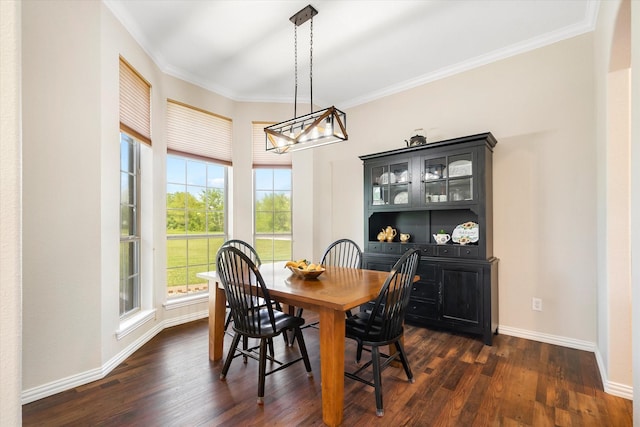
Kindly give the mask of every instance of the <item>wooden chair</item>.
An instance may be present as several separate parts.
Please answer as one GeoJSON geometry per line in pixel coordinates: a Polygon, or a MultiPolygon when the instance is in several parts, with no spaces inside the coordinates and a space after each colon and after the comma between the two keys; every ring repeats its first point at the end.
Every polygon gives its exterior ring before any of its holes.
{"type": "Polygon", "coordinates": [[[224,287],[226,298],[229,303],[233,317],[233,329],[235,333],[220,376],[220,380],[225,380],[232,360],[241,355],[245,358],[250,357],[259,361],[258,380],[258,404],[263,404],[266,376],[285,368],[299,361],[304,361],[307,374],[311,377],[311,368],[305,343],[300,327],[304,324],[304,319],[290,315],[275,309],[264,281],[257,267],[247,255],[237,248],[228,245],[222,247],[219,251],[216,258],[218,275],[224,287]],[[267,344],[275,336],[282,334],[285,330],[293,330],[298,342],[301,356],[285,363],[280,362],[271,357],[267,356],[267,344]],[[238,345],[241,338],[255,338],[261,342],[258,347],[238,349],[238,345]],[[279,365],[270,371],[266,372],[266,364],[267,358],[279,365]],[[259,350],[257,355],[255,349],[259,350]]]}
{"type": "MultiPolygon", "coordinates": [[[[245,241],[238,239],[232,239],[223,243],[222,247],[229,246],[237,248],[242,252],[259,268],[262,263],[260,258],[255,248],[245,241]]],[[[229,312],[225,321],[224,331],[226,332],[230,323],[233,318],[230,306],[227,302],[227,308],[229,308],[229,312]]],[[[270,354],[273,358],[274,352],[273,341],[269,339],[268,344],[270,354]]],[[[243,341],[243,348],[247,350],[248,344],[248,338],[245,337],[243,341]]],[[[285,344],[289,344],[287,334],[284,335],[285,344]]],[[[275,307],[280,311],[280,306],[278,305],[275,307]]],[[[246,364],[246,357],[245,362],[246,364]]]]}
{"type": "MultiPolygon", "coordinates": [[[[323,255],[320,263],[324,266],[335,266],[353,268],[361,268],[362,262],[362,252],[357,244],[353,241],[349,239],[339,239],[328,246],[323,255]]],[[[314,322],[304,326],[304,328],[311,327],[318,328],[319,322],[314,322]]],[[[303,312],[303,308],[298,308],[295,316],[302,317],[303,312]]],[[[351,310],[346,311],[348,318],[352,315],[351,310]]]]}
{"type": "Polygon", "coordinates": [[[384,416],[382,394],[381,371],[397,358],[401,361],[409,382],[414,383],[413,375],[401,340],[403,333],[403,324],[412,286],[419,262],[420,255],[418,250],[414,249],[408,251],[399,259],[390,272],[373,305],[373,309],[369,311],[362,311],[346,319],[346,337],[358,341],[358,362],[363,348],[371,353],[371,360],[352,373],[344,372],[347,377],[361,382],[375,388],[377,416],[384,416]],[[373,382],[362,377],[360,373],[373,364],[373,382]],[[380,352],[379,346],[395,345],[395,353],[388,355],[380,352]]]}
{"type": "MultiPolygon", "coordinates": [[[[222,247],[231,246],[241,250],[244,254],[248,256],[253,263],[259,268],[262,264],[259,256],[256,250],[248,243],[242,240],[238,239],[232,239],[223,243],[222,247]]],[[[230,310],[225,322],[224,330],[227,331],[229,324],[232,319],[231,311],[230,310]]],[[[228,302],[226,307],[229,308],[228,302]]]]}

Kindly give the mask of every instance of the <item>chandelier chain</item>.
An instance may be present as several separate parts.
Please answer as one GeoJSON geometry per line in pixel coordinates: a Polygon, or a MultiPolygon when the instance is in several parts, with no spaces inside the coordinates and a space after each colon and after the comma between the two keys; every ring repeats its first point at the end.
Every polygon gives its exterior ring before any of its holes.
{"type": "Polygon", "coordinates": [[[312,15],[310,22],[310,111],[313,112],[313,17],[312,15]]]}
{"type": "Polygon", "coordinates": [[[294,103],[294,118],[298,117],[297,116],[297,102],[298,82],[298,70],[297,51],[298,47],[297,38],[297,25],[294,25],[294,65],[295,80],[294,103]]]}

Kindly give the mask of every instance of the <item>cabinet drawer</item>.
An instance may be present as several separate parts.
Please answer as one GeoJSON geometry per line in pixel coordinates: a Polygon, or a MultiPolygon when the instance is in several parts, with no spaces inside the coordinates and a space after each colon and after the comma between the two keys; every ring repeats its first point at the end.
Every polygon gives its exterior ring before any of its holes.
{"type": "Polygon", "coordinates": [[[407,308],[406,317],[407,320],[415,320],[419,322],[422,319],[437,319],[437,308],[435,303],[422,302],[410,301],[407,308]]]}
{"type": "Polygon", "coordinates": [[[400,245],[400,254],[404,254],[406,251],[416,249],[421,250],[421,246],[416,244],[412,244],[402,243],[400,245]]]}
{"type": "Polygon", "coordinates": [[[420,246],[420,252],[421,256],[433,256],[435,251],[433,246],[420,246]]]}
{"type": "Polygon", "coordinates": [[[461,246],[457,249],[459,249],[459,256],[463,258],[477,258],[479,253],[479,248],[476,246],[461,246]]]}
{"type": "Polygon", "coordinates": [[[436,246],[436,254],[437,256],[448,257],[455,257],[459,256],[459,246],[450,245],[446,244],[448,245],[440,245],[436,246]]]}
{"type": "Polygon", "coordinates": [[[370,242],[369,242],[368,246],[369,252],[376,253],[387,254],[391,254],[398,255],[404,252],[404,249],[401,253],[401,248],[399,243],[370,242]]]}
{"type": "Polygon", "coordinates": [[[438,293],[438,289],[436,283],[425,283],[421,281],[416,282],[412,285],[411,298],[417,298],[426,299],[434,301],[437,299],[438,293]]]}
{"type": "Polygon", "coordinates": [[[383,250],[382,252],[386,254],[392,254],[397,255],[401,254],[401,251],[400,244],[388,243],[384,245],[383,246],[383,250]]]}
{"type": "Polygon", "coordinates": [[[379,242],[369,242],[368,247],[368,251],[371,252],[378,253],[382,253],[383,251],[382,246],[383,248],[383,243],[379,242]]]}

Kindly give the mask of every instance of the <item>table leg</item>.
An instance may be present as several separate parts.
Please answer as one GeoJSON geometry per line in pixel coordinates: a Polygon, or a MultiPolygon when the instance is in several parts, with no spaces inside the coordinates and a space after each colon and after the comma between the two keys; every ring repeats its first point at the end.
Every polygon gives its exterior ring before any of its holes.
{"type": "Polygon", "coordinates": [[[219,287],[217,282],[211,280],[209,283],[209,360],[214,361],[222,359],[223,353],[224,328],[226,309],[226,297],[223,289],[219,287]]]}
{"type": "Polygon", "coordinates": [[[344,404],[344,359],[345,337],[345,312],[324,308],[319,311],[320,321],[320,345],[321,379],[323,418],[324,423],[329,426],[337,426],[342,423],[344,404]]]}

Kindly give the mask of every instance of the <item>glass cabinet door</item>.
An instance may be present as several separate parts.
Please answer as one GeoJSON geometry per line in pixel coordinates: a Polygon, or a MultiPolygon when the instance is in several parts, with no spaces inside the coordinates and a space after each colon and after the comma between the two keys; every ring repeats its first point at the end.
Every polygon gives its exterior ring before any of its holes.
{"type": "Polygon", "coordinates": [[[440,157],[424,160],[424,175],[423,180],[424,186],[425,204],[433,203],[446,202],[448,197],[447,190],[447,167],[446,157],[440,157]]]}
{"type": "Polygon", "coordinates": [[[473,165],[471,152],[459,155],[451,156],[448,159],[448,171],[449,181],[448,196],[449,200],[454,202],[463,201],[468,201],[473,200],[473,183],[472,172],[473,165]]]}
{"type": "Polygon", "coordinates": [[[372,197],[371,200],[373,206],[392,205],[408,205],[410,202],[410,193],[409,189],[410,179],[409,162],[399,162],[386,165],[375,166],[371,168],[372,197]]]}
{"type": "Polygon", "coordinates": [[[473,170],[472,153],[464,153],[462,154],[425,159],[423,161],[423,169],[424,202],[427,204],[449,202],[460,202],[473,200],[473,170]]]}

